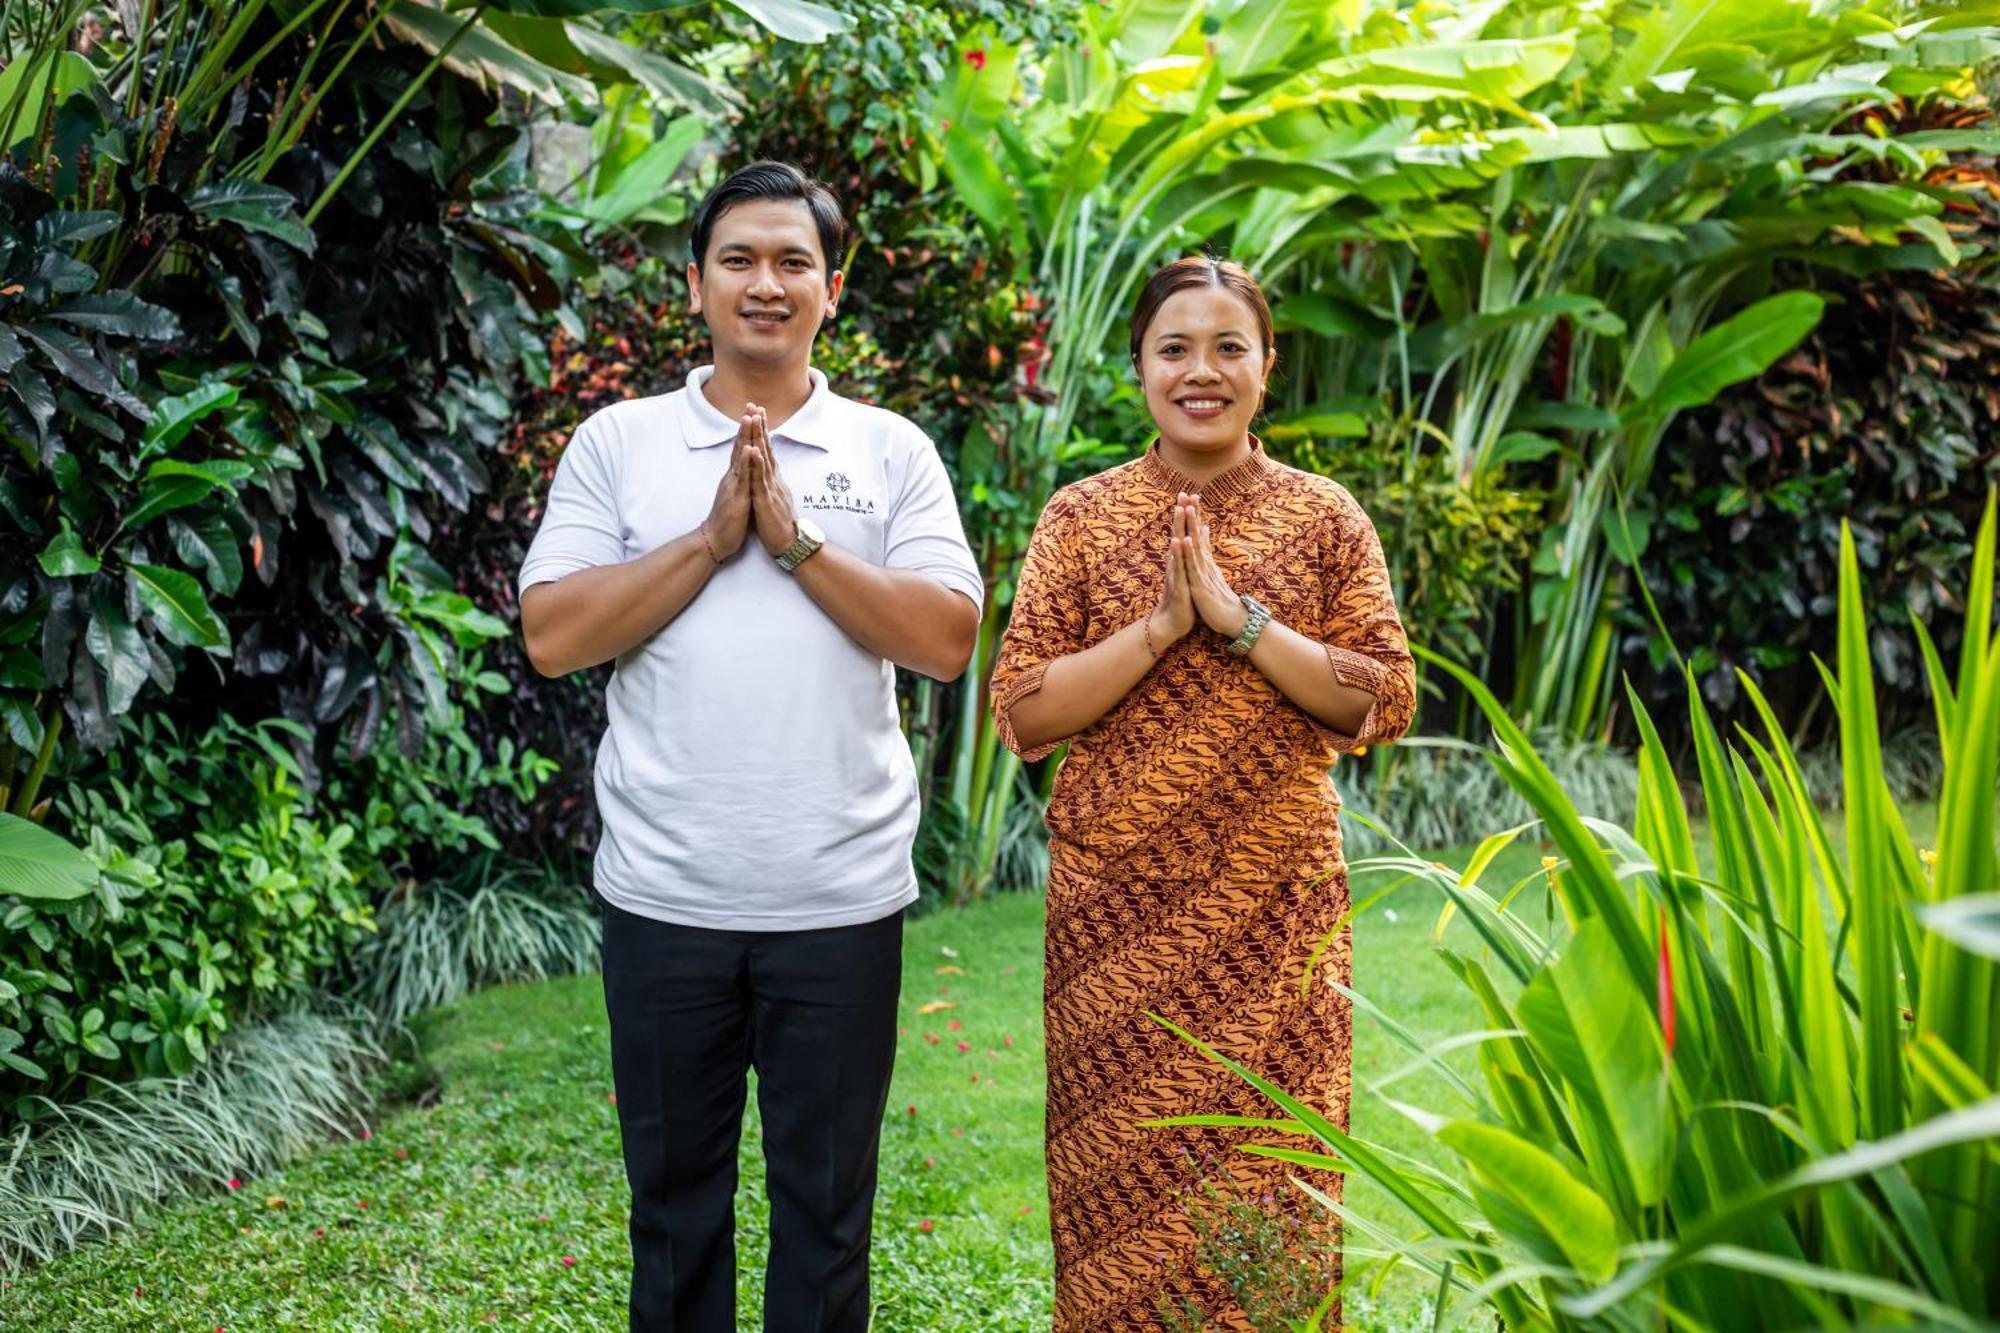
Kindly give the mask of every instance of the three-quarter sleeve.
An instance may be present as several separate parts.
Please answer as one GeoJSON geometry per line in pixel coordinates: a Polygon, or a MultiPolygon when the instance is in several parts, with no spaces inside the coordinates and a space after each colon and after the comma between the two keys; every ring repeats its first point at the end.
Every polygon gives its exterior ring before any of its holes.
{"type": "Polygon", "coordinates": [[[1337,680],[1340,684],[1373,694],[1375,701],[1356,733],[1349,735],[1330,727],[1322,727],[1337,753],[1348,753],[1362,746],[1393,741],[1408,732],[1415,710],[1415,666],[1396,607],[1389,572],[1378,535],[1363,509],[1345,495],[1334,525],[1327,582],[1327,632],[1322,642],[1337,680]]]}
{"type": "Polygon", "coordinates": [[[1040,690],[1047,667],[1055,660],[1083,650],[1087,613],[1080,557],[1067,538],[1066,503],[1059,492],[1038,520],[1019,576],[1010,615],[990,683],[991,707],[1001,743],[1027,761],[1037,760],[1053,752],[1065,737],[1024,749],[1014,731],[1010,711],[1019,701],[1040,690]]]}

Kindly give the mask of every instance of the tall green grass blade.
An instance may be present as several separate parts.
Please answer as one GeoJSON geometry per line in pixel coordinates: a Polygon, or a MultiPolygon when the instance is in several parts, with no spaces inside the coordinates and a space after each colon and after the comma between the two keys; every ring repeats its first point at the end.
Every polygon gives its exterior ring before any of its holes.
{"type": "Polygon", "coordinates": [[[1838,686],[1849,860],[1852,877],[1857,989],[1860,997],[1860,1049],[1861,1133],[1875,1137],[1903,1123],[1902,1043],[1905,1035],[1898,981],[1901,960],[1896,936],[1903,930],[1902,917],[1891,891],[1893,881],[1886,825],[1900,815],[1886,799],[1865,606],[1862,601],[1860,573],[1851,528],[1843,522],[1840,558],[1838,686]]]}

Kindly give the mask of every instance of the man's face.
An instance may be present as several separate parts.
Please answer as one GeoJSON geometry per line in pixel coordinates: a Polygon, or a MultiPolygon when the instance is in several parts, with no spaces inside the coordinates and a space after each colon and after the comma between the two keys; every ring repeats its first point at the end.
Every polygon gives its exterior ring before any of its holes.
{"type": "Polygon", "coordinates": [[[818,328],[834,313],[845,275],[828,271],[809,207],[802,201],[758,199],[732,206],[714,221],[703,268],[688,265],[692,313],[704,316],[714,338],[718,361],[727,355],[766,365],[805,363],[818,328]]]}

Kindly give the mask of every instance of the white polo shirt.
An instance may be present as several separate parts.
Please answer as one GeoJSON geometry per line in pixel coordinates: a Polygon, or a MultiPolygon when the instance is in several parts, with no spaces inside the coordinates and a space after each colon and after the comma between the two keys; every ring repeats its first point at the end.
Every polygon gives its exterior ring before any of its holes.
{"type": "MultiPolygon", "coordinates": [[[[791,930],[865,923],[909,905],[919,892],[910,856],[920,811],[913,757],[899,727],[893,665],[858,645],[763,551],[753,530],[672,623],[618,659],[607,693],[609,722],[593,772],[604,833],[595,858],[595,884],[607,901],[636,914],[687,925],[735,930],[791,930]]],[[[703,366],[676,392],[605,407],[580,425],[559,462],[543,519],[518,576],[521,590],[583,569],[631,560],[693,530],[709,511],[738,427],[700,392],[713,370],[703,366]]],[[[942,463],[929,437],[904,417],[838,396],[813,369],[811,397],[799,412],[772,432],[773,452],[798,514],[821,526],[830,543],[874,564],[921,573],[981,604],[982,586],[942,463]]]]}

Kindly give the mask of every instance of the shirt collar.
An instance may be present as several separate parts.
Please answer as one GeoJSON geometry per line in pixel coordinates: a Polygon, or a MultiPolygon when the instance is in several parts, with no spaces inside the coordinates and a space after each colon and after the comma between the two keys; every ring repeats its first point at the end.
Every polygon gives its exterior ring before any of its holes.
{"type": "MultiPolygon", "coordinates": [[[[734,442],[739,423],[723,415],[708,398],[702,388],[713,377],[715,367],[708,365],[693,369],[686,382],[683,430],[689,448],[705,448],[734,442]]],[[[792,417],[771,432],[774,438],[825,450],[833,448],[832,420],[839,397],[830,390],[825,374],[816,368],[807,369],[812,388],[808,399],[792,417]]]]}

